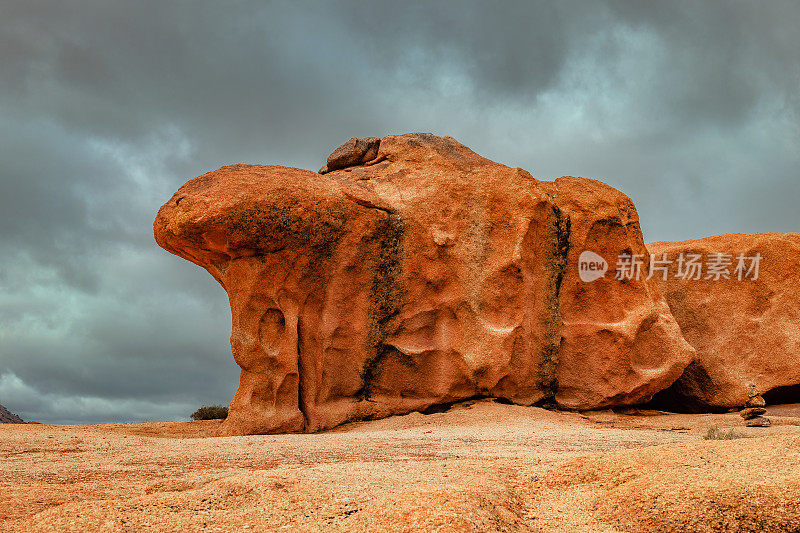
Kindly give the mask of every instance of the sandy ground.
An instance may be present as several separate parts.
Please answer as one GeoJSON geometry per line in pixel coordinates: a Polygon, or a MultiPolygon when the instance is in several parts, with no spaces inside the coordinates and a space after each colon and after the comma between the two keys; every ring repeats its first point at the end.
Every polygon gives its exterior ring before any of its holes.
{"type": "Polygon", "coordinates": [[[644,411],[568,413],[505,405],[486,400],[457,405],[447,412],[427,415],[418,414],[353,424],[320,434],[212,438],[219,422],[92,425],[88,426],[0,425],[0,531],[558,531],[573,532],[648,531],[787,531],[800,530],[800,405],[771,407],[772,428],[745,428],[737,414],[683,415],[644,411]],[[724,441],[702,440],[707,428],[734,428],[742,438],[724,441]]]}

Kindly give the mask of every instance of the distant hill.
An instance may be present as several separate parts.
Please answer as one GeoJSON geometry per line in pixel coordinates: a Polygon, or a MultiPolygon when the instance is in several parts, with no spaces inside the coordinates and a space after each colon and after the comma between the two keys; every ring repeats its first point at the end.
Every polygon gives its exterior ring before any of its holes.
{"type": "Polygon", "coordinates": [[[0,405],[0,423],[25,423],[21,418],[7,410],[3,405],[0,405]]]}

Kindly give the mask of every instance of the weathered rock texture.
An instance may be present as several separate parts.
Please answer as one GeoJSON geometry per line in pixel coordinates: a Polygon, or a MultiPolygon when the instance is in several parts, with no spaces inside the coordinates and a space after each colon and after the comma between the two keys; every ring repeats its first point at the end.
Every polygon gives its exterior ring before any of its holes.
{"type": "Polygon", "coordinates": [[[617,260],[622,253],[647,255],[636,210],[630,198],[606,184],[590,179],[563,177],[550,184],[542,182],[543,186],[552,191],[556,201],[571,222],[568,252],[568,263],[560,295],[562,323],[556,401],[560,407],[579,409],[631,404],[648,399],[680,376],[687,364],[695,359],[693,351],[684,340],[667,304],[655,283],[646,280],[646,264],[642,266],[642,276],[638,279],[634,276],[619,280],[615,279],[617,260]],[[590,283],[582,282],[578,275],[578,258],[583,250],[590,250],[605,258],[609,265],[609,272],[603,277],[590,283]]]}
{"type": "Polygon", "coordinates": [[[160,246],[207,269],[229,293],[233,319],[231,342],[234,357],[243,372],[224,427],[227,434],[320,430],[351,420],[388,416],[477,396],[499,397],[518,404],[555,403],[575,409],[641,403],[674,381],[696,355],[683,339],[656,285],[643,281],[615,281],[612,274],[589,285],[577,279],[577,257],[585,246],[613,261],[621,251],[645,252],[635,209],[627,196],[594,180],[564,177],[552,183],[537,181],[529,173],[486,160],[449,137],[413,134],[373,139],[352,139],[333,153],[320,174],[284,166],[231,165],[189,181],[159,211],[153,230],[160,246]]]}
{"type": "Polygon", "coordinates": [[[24,421],[18,416],[14,414],[9,411],[2,405],[0,405],[0,423],[24,423],[24,421]]]}
{"type": "MultiPolygon", "coordinates": [[[[660,274],[654,277],[664,294],[685,338],[697,351],[698,359],[675,384],[658,396],[660,400],[701,410],[744,406],[753,397],[779,388],[797,386],[800,382],[800,251],[800,233],[765,233],[724,235],[683,242],[656,242],[648,245],[649,251],[660,257],[665,253],[673,261],[666,282],[660,274]],[[729,279],[706,279],[706,271],[699,280],[677,279],[678,259],[682,252],[686,258],[690,254],[700,254],[706,264],[711,254],[721,253],[730,255],[729,279]],[[740,253],[747,257],[761,256],[757,280],[743,274],[741,281],[735,271],[740,253]]],[[[800,398],[800,388],[794,395],[800,398]]]]}

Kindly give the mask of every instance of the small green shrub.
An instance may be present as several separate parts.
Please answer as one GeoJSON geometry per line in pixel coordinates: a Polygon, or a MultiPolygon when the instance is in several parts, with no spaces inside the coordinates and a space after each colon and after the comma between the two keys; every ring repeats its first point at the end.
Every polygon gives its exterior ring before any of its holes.
{"type": "Polygon", "coordinates": [[[740,438],[743,436],[733,431],[735,430],[724,431],[717,427],[712,427],[707,430],[703,440],[730,440],[740,438]]]}
{"type": "Polygon", "coordinates": [[[191,415],[191,419],[196,421],[199,420],[208,420],[223,419],[227,418],[228,412],[228,407],[219,405],[214,405],[212,406],[203,406],[196,411],[191,415]]]}

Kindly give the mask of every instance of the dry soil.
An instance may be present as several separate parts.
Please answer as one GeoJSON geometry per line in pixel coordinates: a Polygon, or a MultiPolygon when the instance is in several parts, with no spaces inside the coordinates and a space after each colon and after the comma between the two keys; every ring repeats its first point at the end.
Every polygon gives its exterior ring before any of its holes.
{"type": "Polygon", "coordinates": [[[445,413],[417,414],[351,424],[320,434],[213,437],[219,422],[195,422],[69,426],[18,424],[0,424],[0,531],[553,531],[576,532],[647,531],[800,531],[800,405],[771,407],[772,428],[746,428],[737,414],[685,415],[646,411],[570,413],[500,404],[485,400],[457,405],[445,413]],[[735,430],[739,439],[703,440],[709,427],[735,430]]]}

